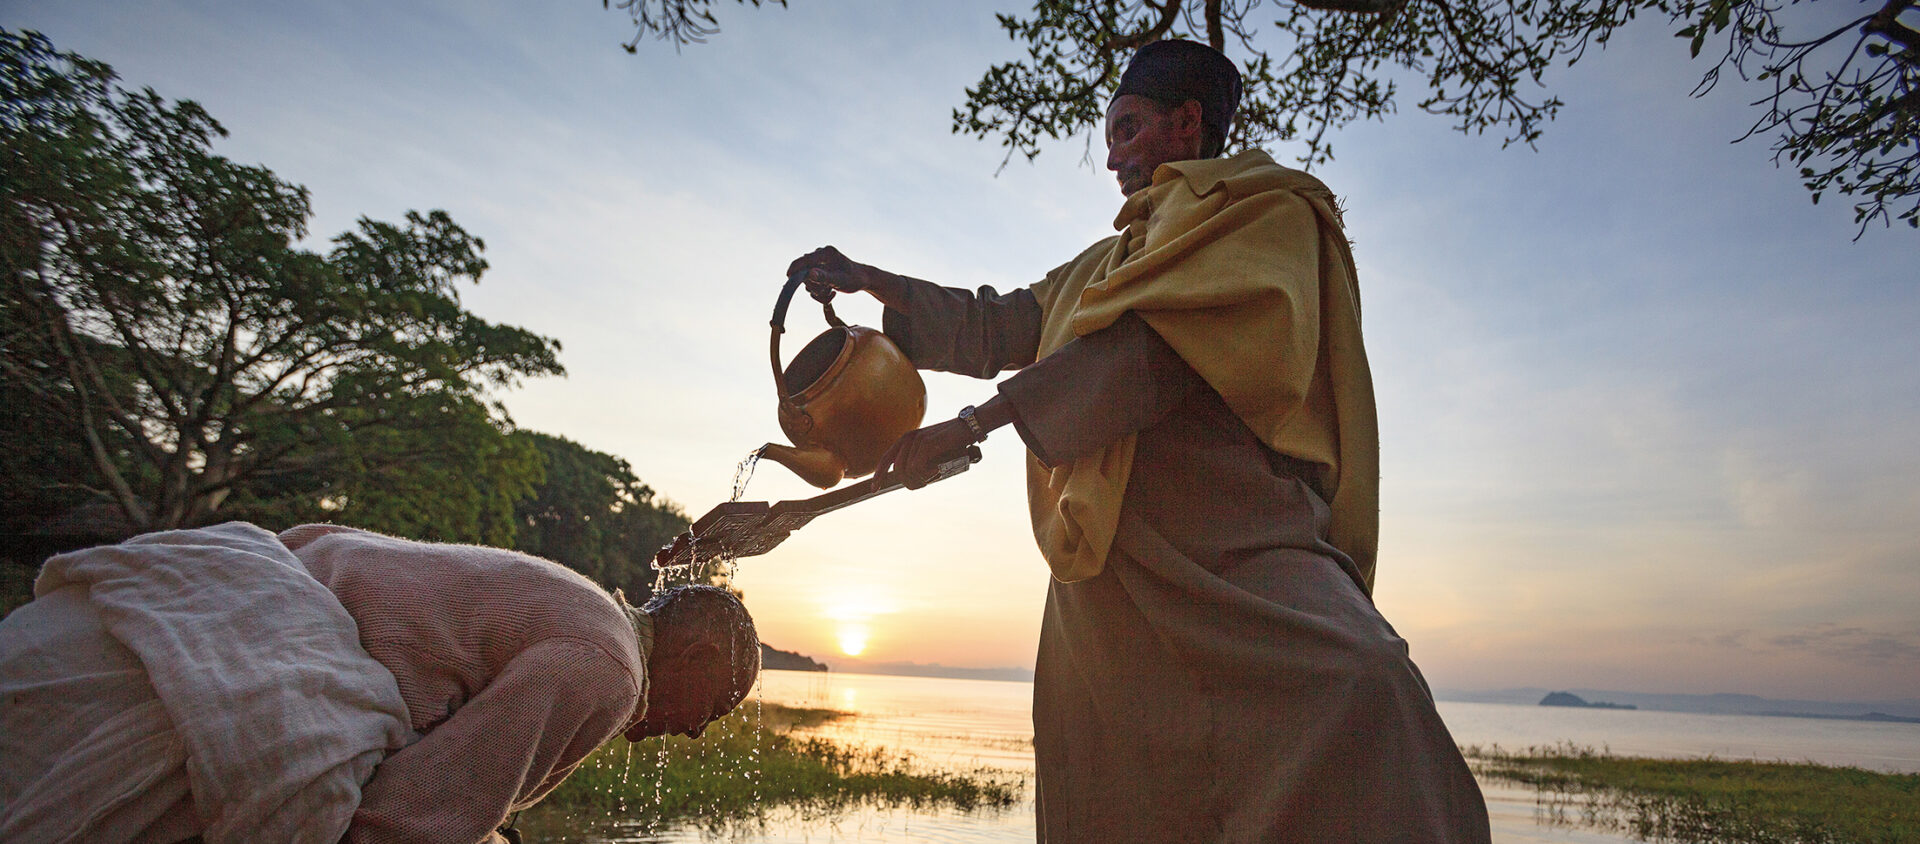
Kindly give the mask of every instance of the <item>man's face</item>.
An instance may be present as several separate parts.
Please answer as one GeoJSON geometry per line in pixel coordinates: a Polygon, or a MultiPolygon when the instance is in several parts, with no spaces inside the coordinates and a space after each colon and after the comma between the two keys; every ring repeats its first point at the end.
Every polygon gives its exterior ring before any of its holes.
{"type": "Polygon", "coordinates": [[[1107,167],[1115,173],[1123,194],[1129,195],[1150,185],[1154,171],[1161,164],[1195,158],[1199,155],[1200,141],[1199,104],[1190,100],[1178,107],[1167,108],[1146,97],[1128,94],[1116,98],[1107,111],[1105,138],[1109,148],[1107,167]]]}
{"type": "Polygon", "coordinates": [[[684,735],[690,738],[698,738],[709,724],[728,713],[739,702],[729,693],[725,695],[681,694],[650,694],[646,714],[628,734],[629,739],[654,737],[670,734],[684,735]]]}

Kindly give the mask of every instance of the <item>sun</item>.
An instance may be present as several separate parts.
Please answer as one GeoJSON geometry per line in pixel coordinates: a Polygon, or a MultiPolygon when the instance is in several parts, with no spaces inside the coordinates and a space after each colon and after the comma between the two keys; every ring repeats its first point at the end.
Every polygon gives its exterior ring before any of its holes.
{"type": "Polygon", "coordinates": [[[848,656],[857,656],[865,650],[869,631],[865,625],[843,625],[838,632],[839,645],[844,654],[848,656]]]}

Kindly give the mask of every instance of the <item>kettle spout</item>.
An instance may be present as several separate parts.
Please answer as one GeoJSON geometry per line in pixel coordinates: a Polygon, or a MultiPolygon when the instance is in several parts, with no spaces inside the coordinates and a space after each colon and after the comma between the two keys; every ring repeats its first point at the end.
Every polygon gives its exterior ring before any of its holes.
{"type": "Polygon", "coordinates": [[[820,447],[799,449],[775,443],[768,443],[759,451],[763,458],[770,459],[786,467],[808,483],[823,489],[833,487],[845,477],[846,464],[840,457],[820,447]]]}

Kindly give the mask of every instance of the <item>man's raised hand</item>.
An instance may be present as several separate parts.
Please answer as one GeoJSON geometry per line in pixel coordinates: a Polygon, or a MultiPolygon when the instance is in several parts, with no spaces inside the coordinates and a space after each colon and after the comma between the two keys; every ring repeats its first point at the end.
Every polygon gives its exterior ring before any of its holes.
{"type": "Polygon", "coordinates": [[[866,267],[850,260],[834,247],[830,245],[821,247],[797,259],[790,264],[787,275],[790,279],[796,273],[805,273],[804,282],[810,296],[821,302],[829,301],[835,292],[858,292],[868,287],[866,267]]]}
{"type": "Polygon", "coordinates": [[[830,301],[835,292],[867,292],[887,306],[898,309],[904,308],[906,301],[905,279],[876,267],[852,261],[832,246],[823,246],[797,259],[790,264],[787,274],[788,279],[797,273],[804,273],[804,282],[810,296],[821,302],[830,301]]]}

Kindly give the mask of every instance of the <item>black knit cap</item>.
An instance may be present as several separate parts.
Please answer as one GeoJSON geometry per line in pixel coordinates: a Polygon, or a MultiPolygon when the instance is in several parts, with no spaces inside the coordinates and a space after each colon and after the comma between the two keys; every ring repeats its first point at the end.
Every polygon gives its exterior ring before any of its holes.
{"type": "Polygon", "coordinates": [[[1187,40],[1162,40],[1147,44],[1135,52],[1122,76],[1115,97],[1128,94],[1145,96],[1164,105],[1176,106],[1190,99],[1200,103],[1203,124],[1224,140],[1238,105],[1242,91],[1240,74],[1231,60],[1210,46],[1187,40]]]}

